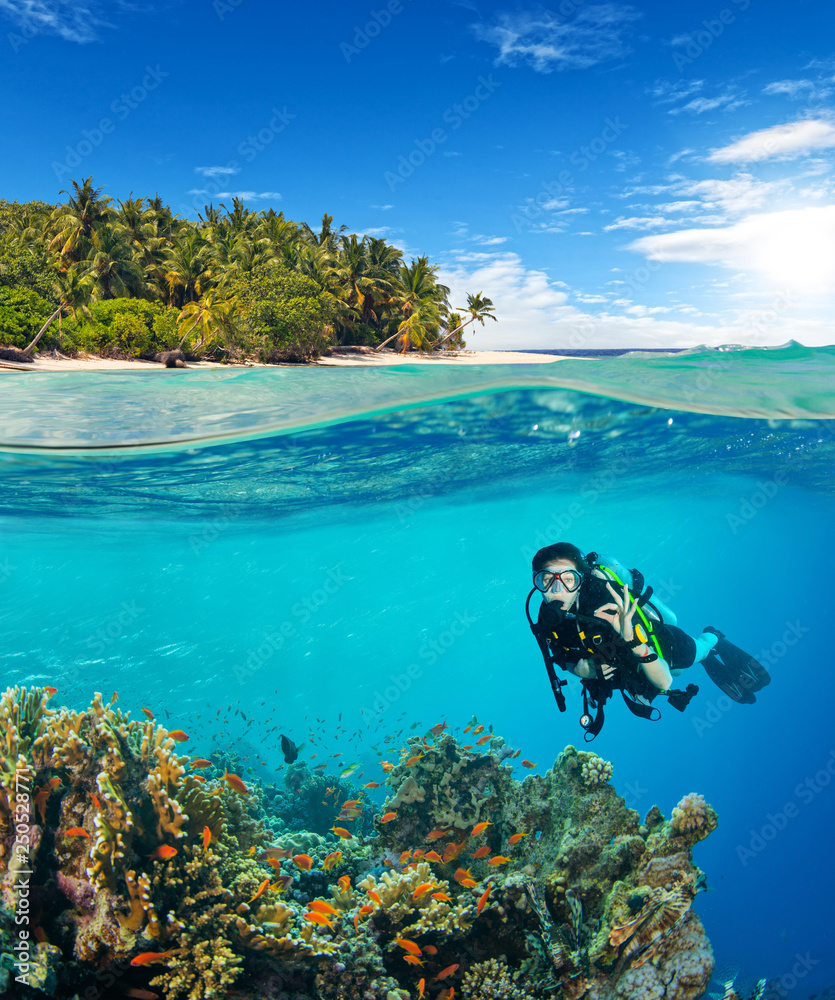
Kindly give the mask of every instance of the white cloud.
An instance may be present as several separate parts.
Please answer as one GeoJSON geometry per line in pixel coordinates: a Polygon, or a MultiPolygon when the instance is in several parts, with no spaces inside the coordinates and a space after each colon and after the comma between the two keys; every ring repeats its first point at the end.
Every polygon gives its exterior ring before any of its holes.
{"type": "Polygon", "coordinates": [[[679,224],[676,220],[672,220],[658,216],[654,217],[622,217],[603,229],[607,232],[620,229],[630,229],[641,230],[679,224]]]}
{"type": "Polygon", "coordinates": [[[728,93],[712,98],[695,98],[679,108],[671,108],[668,113],[675,115],[685,111],[700,114],[721,108],[724,112],[731,111],[749,103],[740,96],[728,93]]]}
{"type": "MultiPolygon", "coordinates": [[[[811,320],[799,321],[787,310],[780,313],[776,321],[752,322],[749,314],[741,315],[725,325],[717,326],[659,317],[659,311],[667,307],[645,306],[626,298],[619,299],[624,314],[586,312],[568,303],[568,296],[557,288],[543,271],[527,268],[519,256],[511,253],[455,255],[441,270],[440,279],[451,288],[451,303],[463,303],[470,292],[481,289],[493,302],[498,322],[488,322],[466,336],[469,349],[500,349],[512,350],[574,348],[665,348],[736,343],[777,345],[794,338],[808,344],[831,343],[830,324],[811,320]]],[[[697,313],[693,306],[678,306],[678,312],[697,313]]]]}
{"type": "Polygon", "coordinates": [[[771,283],[808,292],[830,292],[835,271],[835,204],[819,208],[809,208],[751,215],[730,226],[710,229],[690,229],[642,237],[628,247],[656,261],[716,264],[743,270],[745,274],[763,276],[771,283]]]}
{"type": "MultiPolygon", "coordinates": [[[[16,23],[20,29],[28,32],[54,34],[66,40],[82,44],[94,41],[98,38],[98,28],[113,26],[99,17],[100,4],[93,0],[22,0],[0,0],[0,10],[16,23]]],[[[127,4],[117,0],[111,7],[118,9],[130,9],[127,4]]]]}
{"type": "Polygon", "coordinates": [[[657,80],[653,87],[649,92],[658,104],[674,103],[684,99],[700,91],[703,86],[703,80],[682,81],[657,80]]]}
{"type": "Polygon", "coordinates": [[[382,211],[387,211],[392,209],[396,206],[389,204],[385,205],[371,205],[370,208],[382,211]]]}
{"type": "Polygon", "coordinates": [[[799,80],[788,80],[776,81],[763,88],[763,93],[768,95],[785,94],[791,97],[795,97],[802,96],[804,91],[815,91],[815,85],[812,81],[804,79],[799,80]]]}
{"type": "Polygon", "coordinates": [[[606,3],[580,9],[574,18],[568,21],[549,11],[523,11],[516,13],[500,13],[495,24],[478,24],[474,26],[476,37],[498,47],[497,63],[512,66],[524,63],[539,72],[548,73],[554,70],[588,68],[608,59],[619,57],[629,50],[621,37],[628,24],[641,17],[640,13],[628,6],[606,3]]]}
{"type": "Polygon", "coordinates": [[[209,166],[207,167],[196,167],[195,172],[205,177],[210,178],[240,174],[241,168],[238,166],[209,166]]]}
{"type": "Polygon", "coordinates": [[[783,125],[774,126],[751,133],[729,145],[712,151],[708,159],[718,163],[758,162],[773,158],[790,159],[805,155],[812,151],[835,146],[835,125],[828,119],[819,118],[803,120],[783,125]]]}
{"type": "Polygon", "coordinates": [[[473,241],[482,246],[486,246],[499,245],[507,241],[508,237],[490,236],[492,237],[484,236],[472,236],[473,241]]]}

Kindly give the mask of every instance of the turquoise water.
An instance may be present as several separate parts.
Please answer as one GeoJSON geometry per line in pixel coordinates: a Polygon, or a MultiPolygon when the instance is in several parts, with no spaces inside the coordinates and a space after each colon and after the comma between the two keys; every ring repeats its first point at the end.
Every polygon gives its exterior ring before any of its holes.
{"type": "Polygon", "coordinates": [[[146,707],[190,733],[193,755],[232,745],[266,778],[281,761],[279,732],[305,743],[311,727],[325,736],[337,762],[372,764],[376,740],[447,721],[460,728],[476,715],[545,771],[567,743],[583,746],[578,696],[559,714],[523,613],[533,550],[559,538],[610,554],[642,570],[691,633],[710,623],[765,662],[774,678],[753,706],[730,705],[697,666],[700,693],[684,715],[665,708],[660,723],[645,723],[614,702],[594,750],[614,763],[615,787],[643,814],[656,802],[667,816],[684,792],[702,792],[719,812],[720,828],[694,852],[711,888],[695,901],[721,966],[782,980],[785,996],[806,997],[835,981],[830,901],[835,804],[830,633],[835,479],[835,349],[787,348],[567,361],[531,366],[36,374],[0,376],[0,581],[3,684],[54,684],[61,702],[81,709],[96,691],[118,691],[123,708],[146,707]]]}

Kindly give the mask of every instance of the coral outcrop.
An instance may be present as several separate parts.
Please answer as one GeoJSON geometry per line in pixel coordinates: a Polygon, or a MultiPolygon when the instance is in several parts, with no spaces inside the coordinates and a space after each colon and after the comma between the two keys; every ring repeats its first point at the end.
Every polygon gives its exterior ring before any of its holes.
{"type": "Polygon", "coordinates": [[[3,891],[2,950],[11,956],[18,858],[14,838],[25,830],[32,877],[33,973],[61,1000],[84,994],[85,984],[118,968],[121,987],[158,991],[168,1000],[218,1000],[230,994],[264,996],[285,992],[321,1000],[406,1000],[417,995],[419,979],[479,1000],[692,1000],[703,995],[714,964],[710,947],[693,905],[704,877],[692,860],[692,846],[716,827],[716,815],[698,794],[684,796],[668,822],[655,806],[642,822],[611,786],[612,766],[595,755],[567,747],[547,773],[515,780],[510,762],[515,755],[500,737],[486,732],[475,745],[463,746],[442,728],[410,740],[399,763],[385,765],[387,798],[372,828],[371,809],[362,793],[313,811],[320,832],[267,824],[265,806],[306,789],[321,795],[319,778],[296,766],[280,796],[247,777],[248,788],[235,775],[200,779],[172,733],[151,720],[136,721],[97,695],[85,712],[50,707],[47,690],[13,688],[0,697],[6,744],[0,765],[0,875],[3,891]],[[16,798],[21,773],[29,776],[31,794],[21,809],[16,798]],[[352,837],[332,832],[341,822],[355,822],[352,837]]]}

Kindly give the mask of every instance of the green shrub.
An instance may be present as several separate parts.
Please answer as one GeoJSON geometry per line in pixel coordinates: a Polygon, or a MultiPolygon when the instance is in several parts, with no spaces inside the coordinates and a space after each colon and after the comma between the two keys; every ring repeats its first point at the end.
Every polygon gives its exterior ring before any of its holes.
{"type": "Polygon", "coordinates": [[[140,299],[119,298],[97,302],[91,305],[89,317],[78,316],[77,320],[64,320],[65,345],[71,349],[100,355],[132,358],[149,357],[172,346],[169,332],[172,328],[176,331],[176,309],[166,309],[159,303],[140,299]]]}
{"type": "MultiPolygon", "coordinates": [[[[0,286],[0,343],[20,348],[26,347],[54,311],[53,306],[32,290],[11,288],[7,286],[0,286]]],[[[51,327],[37,347],[45,346],[43,341],[57,339],[57,325],[53,324],[56,328],[51,327]]]]}

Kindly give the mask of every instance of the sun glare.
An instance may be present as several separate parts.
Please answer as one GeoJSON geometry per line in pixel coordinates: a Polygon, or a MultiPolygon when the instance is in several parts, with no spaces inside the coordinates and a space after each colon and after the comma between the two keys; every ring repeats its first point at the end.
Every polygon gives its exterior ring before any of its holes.
{"type": "Polygon", "coordinates": [[[830,291],[835,283],[835,210],[831,206],[824,209],[808,209],[776,213],[762,218],[769,221],[748,243],[752,266],[778,285],[818,292],[830,291]]]}

